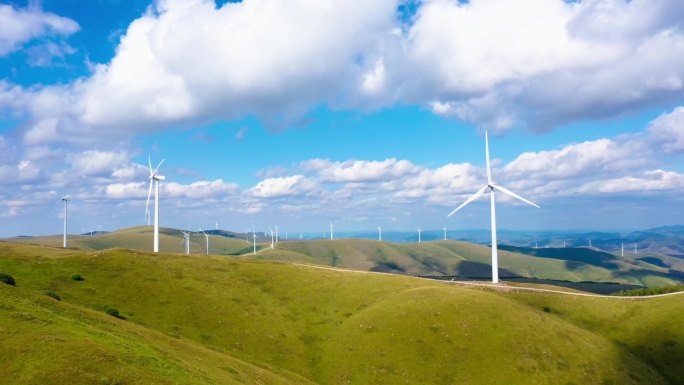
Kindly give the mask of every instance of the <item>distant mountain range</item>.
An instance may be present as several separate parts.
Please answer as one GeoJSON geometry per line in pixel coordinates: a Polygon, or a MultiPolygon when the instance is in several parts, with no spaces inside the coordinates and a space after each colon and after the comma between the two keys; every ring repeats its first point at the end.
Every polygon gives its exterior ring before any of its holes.
{"type": "MultiPolygon", "coordinates": [[[[684,226],[666,226],[629,232],[571,231],[530,231],[498,230],[498,243],[513,246],[536,248],[588,247],[607,252],[619,252],[624,243],[625,252],[634,254],[636,244],[637,253],[657,253],[684,258],[684,226]]],[[[473,229],[469,230],[447,230],[447,238],[451,240],[459,240],[482,244],[489,244],[491,237],[490,231],[482,229],[473,229]]],[[[383,231],[382,235],[383,241],[402,243],[417,242],[418,236],[416,231],[409,232],[403,231],[383,231]]],[[[378,239],[377,231],[361,231],[357,232],[335,232],[336,238],[349,238],[378,239]]],[[[443,230],[426,230],[421,233],[422,241],[440,240],[444,238],[443,230]]],[[[304,239],[320,238],[321,235],[304,234],[304,239]]]]}

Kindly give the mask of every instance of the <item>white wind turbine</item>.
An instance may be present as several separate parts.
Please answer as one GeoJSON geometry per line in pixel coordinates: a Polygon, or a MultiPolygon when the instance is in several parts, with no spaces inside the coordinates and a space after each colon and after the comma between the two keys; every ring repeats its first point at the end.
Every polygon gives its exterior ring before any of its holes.
{"type": "Polygon", "coordinates": [[[449,217],[468,204],[481,196],[489,189],[490,193],[491,221],[491,230],[492,278],[492,282],[497,283],[499,282],[498,268],[498,262],[496,224],[495,201],[495,189],[538,208],[539,206],[526,199],[499,185],[494,184],[492,180],[489,155],[488,136],[487,130],[485,131],[486,151],[486,162],[487,184],[450,213],[447,215],[449,217]]]}
{"type": "Polygon", "coordinates": [[[422,229],[418,228],[418,243],[421,243],[421,230],[422,229]]]}
{"type": "Polygon", "coordinates": [[[190,234],[192,233],[183,231],[182,233],[183,233],[185,241],[185,254],[190,254],[190,234]]]}
{"type": "Polygon", "coordinates": [[[256,254],[256,234],[254,228],[253,231],[253,254],[256,254]]]}
{"type": "Polygon", "coordinates": [[[380,225],[378,228],[378,240],[381,241],[382,241],[382,229],[380,225]]]}
{"type": "Polygon", "coordinates": [[[149,203],[152,191],[153,185],[154,183],[155,192],[155,196],[154,231],[154,244],[153,249],[154,253],[159,252],[159,181],[163,181],[165,177],[157,174],[160,167],[165,160],[162,160],[154,170],[153,170],[150,156],[148,157],[148,161],[150,172],[150,177],[149,175],[150,182],[147,201],[146,206],[146,216],[149,224],[149,219],[150,215],[149,210],[149,203]]]}
{"type": "Polygon", "coordinates": [[[274,232],[269,226],[269,230],[271,235],[271,249],[275,248],[274,247],[274,232]]]}
{"type": "Polygon", "coordinates": [[[67,195],[62,198],[62,200],[64,203],[64,223],[63,228],[64,226],[63,233],[63,248],[66,248],[68,243],[67,239],[68,225],[68,202],[70,199],[68,195],[67,195]]]}
{"type": "Polygon", "coordinates": [[[207,233],[203,231],[201,231],[205,237],[206,241],[206,255],[209,255],[209,237],[207,233]]]}
{"type": "Polygon", "coordinates": [[[330,239],[333,240],[334,240],[334,223],[333,225],[331,221],[330,224],[330,239]]]}
{"type": "Polygon", "coordinates": [[[444,239],[446,242],[447,238],[447,228],[445,227],[443,228],[444,234],[444,239]]]}

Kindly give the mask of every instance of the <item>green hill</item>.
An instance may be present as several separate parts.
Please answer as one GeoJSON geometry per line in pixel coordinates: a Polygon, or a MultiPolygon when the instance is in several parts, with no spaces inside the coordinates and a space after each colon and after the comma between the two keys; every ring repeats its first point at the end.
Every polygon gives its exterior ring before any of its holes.
{"type": "MultiPolygon", "coordinates": [[[[153,226],[138,226],[119,230],[109,233],[91,235],[70,235],[68,245],[72,248],[84,250],[102,250],[117,247],[131,249],[151,251],[153,247],[153,226]]],[[[210,254],[234,255],[252,252],[253,247],[251,243],[243,239],[234,236],[235,233],[211,231],[209,236],[210,254]]],[[[185,245],[182,230],[161,227],[160,232],[160,252],[185,252],[185,245]]],[[[30,244],[57,247],[62,246],[63,238],[59,236],[31,237],[20,237],[7,239],[9,241],[30,244]]],[[[206,239],[202,233],[193,233],[191,237],[191,253],[206,253],[206,239]]],[[[264,244],[258,244],[258,250],[263,248],[264,244]]],[[[264,239],[257,239],[258,242],[264,242],[264,239]]]]}
{"type": "Polygon", "coordinates": [[[528,384],[532,383],[587,384],[681,384],[684,362],[683,295],[634,301],[609,298],[587,298],[550,294],[498,292],[397,275],[364,273],[232,257],[145,253],[120,249],[86,252],[22,245],[1,242],[0,247],[0,271],[14,276],[17,287],[2,285],[0,297],[0,383],[43,383],[52,374],[68,383],[285,383],[352,384],[528,384]],[[101,312],[105,305],[117,308],[127,320],[118,320],[101,312]],[[59,303],[41,293],[50,290],[62,297],[59,303]],[[71,280],[72,274],[80,274],[84,281],[71,280]]]}
{"type": "MultiPolygon", "coordinates": [[[[257,255],[258,259],[277,260],[317,264],[361,270],[398,273],[419,276],[456,276],[474,278],[491,278],[491,248],[467,242],[451,241],[435,241],[419,243],[397,244],[359,239],[341,239],[298,242],[281,242],[275,250],[267,249],[257,255]]],[[[648,286],[665,286],[682,282],[678,275],[667,269],[643,262],[637,263],[608,254],[581,248],[555,249],[541,249],[547,254],[530,255],[535,249],[527,249],[502,247],[499,253],[500,273],[501,277],[533,277],[543,279],[575,281],[615,282],[648,286]]]]}
{"type": "MultiPolygon", "coordinates": [[[[488,247],[472,243],[455,241],[434,241],[419,243],[391,243],[360,239],[297,241],[280,242],[275,250],[270,250],[270,240],[263,237],[257,239],[257,259],[315,264],[369,271],[386,272],[419,276],[455,276],[469,278],[491,278],[490,251],[488,247]]],[[[550,248],[536,249],[500,245],[500,276],[504,278],[511,277],[531,277],[548,280],[579,282],[611,282],[652,287],[659,287],[684,283],[684,265],[672,256],[648,257],[642,254],[641,259],[619,256],[586,248],[550,248]]],[[[69,246],[80,250],[103,250],[117,247],[148,251],[152,249],[152,226],[141,226],[116,231],[111,233],[70,237],[69,246]]],[[[213,255],[252,255],[253,244],[239,237],[244,235],[221,231],[210,231],[209,252],[213,255]]],[[[184,252],[185,248],[182,231],[163,227],[160,231],[160,251],[165,252],[184,252]]],[[[44,237],[20,237],[9,241],[56,247],[61,246],[63,239],[59,236],[44,237]]],[[[206,254],[206,244],[203,234],[195,233],[191,238],[191,254],[206,254]]]]}

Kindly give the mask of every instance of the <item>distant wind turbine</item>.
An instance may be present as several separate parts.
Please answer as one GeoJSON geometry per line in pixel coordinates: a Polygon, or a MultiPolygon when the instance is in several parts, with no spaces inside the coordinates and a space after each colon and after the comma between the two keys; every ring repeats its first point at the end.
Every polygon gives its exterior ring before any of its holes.
{"type": "Polygon", "coordinates": [[[148,161],[150,172],[150,177],[149,175],[150,182],[147,201],[146,206],[146,214],[148,221],[149,226],[149,219],[150,215],[149,210],[149,203],[151,196],[153,185],[154,183],[155,194],[155,198],[154,205],[155,203],[154,224],[154,239],[153,250],[155,253],[159,252],[159,181],[163,181],[165,177],[157,174],[158,170],[165,160],[162,160],[154,170],[153,170],[150,156],[148,157],[148,161]]]}
{"type": "Polygon", "coordinates": [[[205,237],[206,241],[206,255],[209,255],[209,237],[207,233],[203,231],[202,232],[205,237]]]}
{"type": "Polygon", "coordinates": [[[70,199],[68,195],[67,195],[62,198],[62,200],[64,203],[64,223],[63,228],[64,226],[63,233],[63,248],[66,248],[68,244],[67,236],[68,228],[68,202],[70,199]]]}
{"type": "Polygon", "coordinates": [[[443,228],[444,234],[444,240],[447,240],[447,228],[445,227],[443,228]]]}
{"type": "Polygon", "coordinates": [[[418,243],[421,243],[421,230],[422,229],[418,228],[418,243]]]}
{"type": "Polygon", "coordinates": [[[256,254],[256,234],[254,229],[253,232],[253,254],[256,254]]]}
{"type": "Polygon", "coordinates": [[[487,184],[450,213],[447,215],[449,217],[468,204],[481,196],[489,189],[490,193],[491,221],[491,233],[492,243],[491,247],[492,253],[492,282],[497,283],[499,282],[498,266],[498,252],[496,226],[495,197],[495,191],[500,191],[508,195],[538,208],[539,206],[524,198],[516,194],[502,186],[494,184],[492,180],[489,155],[488,136],[488,132],[485,130],[486,154],[486,162],[487,184]]]}
{"type": "Polygon", "coordinates": [[[275,226],[275,243],[278,243],[279,241],[279,231],[278,233],[279,229],[278,226],[275,226]]]}
{"type": "Polygon", "coordinates": [[[334,240],[334,225],[331,221],[330,223],[330,239],[333,240],[334,240]]]}
{"type": "Polygon", "coordinates": [[[271,235],[271,249],[275,248],[274,247],[274,240],[275,240],[274,236],[274,232],[269,226],[269,230],[271,235]]]}
{"type": "Polygon", "coordinates": [[[625,243],[621,242],[621,256],[624,257],[624,244],[625,243]]]}
{"type": "Polygon", "coordinates": [[[190,254],[190,234],[192,233],[183,231],[183,233],[185,241],[185,254],[190,254]]]}
{"type": "Polygon", "coordinates": [[[638,253],[637,249],[637,245],[639,244],[635,243],[634,248],[634,253],[636,254],[638,253]]]}
{"type": "Polygon", "coordinates": [[[381,241],[382,241],[382,229],[380,225],[377,229],[378,229],[378,240],[381,241]]]}

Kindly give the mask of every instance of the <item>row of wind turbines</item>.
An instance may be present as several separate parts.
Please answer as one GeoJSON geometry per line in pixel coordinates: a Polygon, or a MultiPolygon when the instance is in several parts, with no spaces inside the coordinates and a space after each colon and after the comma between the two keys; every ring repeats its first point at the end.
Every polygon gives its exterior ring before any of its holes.
{"type": "MultiPolygon", "coordinates": [[[[488,191],[490,196],[491,240],[492,282],[499,283],[496,220],[495,192],[498,191],[538,208],[539,206],[504,187],[493,182],[491,172],[489,149],[488,132],[485,130],[485,144],[486,164],[487,184],[446,216],[450,217],[470,203],[479,198],[488,191]]],[[[150,173],[149,178],[150,182],[146,204],[145,215],[148,225],[150,224],[150,215],[149,206],[153,189],[154,189],[154,218],[153,249],[154,253],[159,253],[159,183],[166,178],[158,172],[165,160],[160,161],[156,168],[152,167],[151,158],[147,157],[150,173]]],[[[67,248],[68,204],[70,197],[66,196],[61,199],[64,203],[64,229],[63,246],[67,248]]],[[[191,232],[183,232],[186,245],[185,250],[189,254],[191,232]]],[[[271,230],[272,241],[271,248],[277,241],[277,228],[275,233],[271,230]]],[[[330,222],[330,239],[334,240],[334,224],[330,222]]],[[[209,236],[202,231],[206,238],[206,252],[209,253],[209,236]]],[[[418,242],[422,242],[422,230],[418,227],[418,242]]],[[[382,227],[378,227],[378,239],[382,241],[382,227]]],[[[254,253],[256,253],[256,234],[254,231],[253,235],[254,253]]],[[[444,239],[447,239],[447,231],[444,227],[444,239]]]]}

